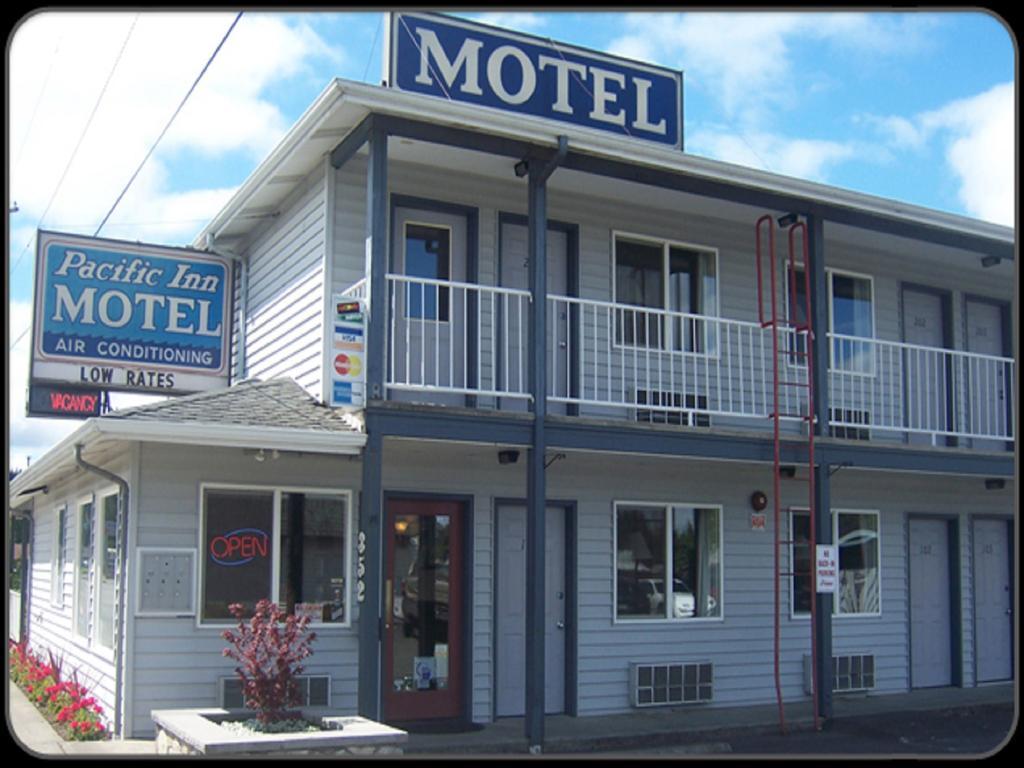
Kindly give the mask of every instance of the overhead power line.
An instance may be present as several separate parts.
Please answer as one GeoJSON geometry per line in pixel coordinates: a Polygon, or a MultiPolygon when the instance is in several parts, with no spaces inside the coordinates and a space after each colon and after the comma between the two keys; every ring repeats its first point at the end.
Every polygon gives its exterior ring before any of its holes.
{"type": "MultiPolygon", "coordinates": [[[[101,103],[134,30],[140,14],[137,13],[134,18],[111,69],[103,85],[91,112],[81,132],[77,142],[66,164],[54,190],[43,212],[37,222],[37,228],[43,222],[58,194],[74,161],[101,103]]],[[[31,245],[31,237],[11,268],[10,275],[15,271],[31,245]]]]}
{"type": "Polygon", "coordinates": [[[159,135],[144,157],[135,171],[96,230],[93,236],[98,236],[110,217],[125,195],[150,157],[181,111],[241,18],[244,12],[239,12],[205,64],[193,83],[159,135]]]}

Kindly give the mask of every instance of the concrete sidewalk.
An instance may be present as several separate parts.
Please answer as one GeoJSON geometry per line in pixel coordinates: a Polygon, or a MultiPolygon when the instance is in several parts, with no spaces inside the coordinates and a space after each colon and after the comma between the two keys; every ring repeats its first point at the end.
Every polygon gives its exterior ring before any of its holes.
{"type": "MultiPolygon", "coordinates": [[[[638,749],[666,745],[687,745],[687,751],[702,754],[731,751],[715,732],[739,728],[778,728],[778,706],[772,705],[734,708],[682,707],[633,710],[617,715],[587,717],[549,716],[545,718],[544,752],[549,754],[638,749]]],[[[902,694],[835,696],[834,719],[892,712],[929,711],[994,704],[1013,704],[1016,699],[1013,683],[970,688],[925,689],[902,694]]],[[[523,718],[504,718],[475,731],[455,734],[411,734],[405,748],[406,754],[477,754],[526,752],[523,718]]],[[[784,705],[788,730],[813,729],[813,714],[810,702],[791,702],[784,705]]]]}
{"type": "Polygon", "coordinates": [[[8,730],[20,747],[33,756],[48,756],[71,755],[80,756],[155,755],[154,741],[137,739],[87,742],[64,741],[36,707],[16,685],[9,680],[6,717],[8,730]]]}
{"type": "MultiPolygon", "coordinates": [[[[545,719],[545,750],[547,754],[630,750],[663,745],[685,745],[682,750],[699,754],[729,751],[728,744],[716,739],[716,731],[739,728],[770,728],[778,726],[778,711],[775,705],[734,708],[683,707],[632,711],[617,715],[588,717],[550,716],[545,719]]],[[[34,755],[73,755],[80,756],[155,755],[153,740],[136,739],[95,742],[64,742],[20,689],[8,681],[8,727],[24,750],[34,755]]],[[[1013,683],[971,688],[941,688],[886,695],[837,696],[834,705],[834,719],[892,712],[920,712],[1016,702],[1013,683]]],[[[406,754],[469,754],[526,753],[523,718],[505,718],[467,733],[410,734],[405,750],[406,754]]],[[[785,705],[787,726],[792,730],[811,728],[812,716],[809,702],[798,702],[785,705]]]]}

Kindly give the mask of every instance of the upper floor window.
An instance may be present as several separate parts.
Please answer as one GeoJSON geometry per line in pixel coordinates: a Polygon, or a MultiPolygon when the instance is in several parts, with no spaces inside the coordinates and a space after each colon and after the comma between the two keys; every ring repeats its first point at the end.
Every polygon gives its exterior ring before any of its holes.
{"type": "Polygon", "coordinates": [[[636,346],[678,351],[714,353],[715,345],[715,325],[704,320],[703,316],[716,316],[718,309],[717,284],[717,252],[683,244],[616,234],[614,241],[615,303],[641,307],[651,311],[616,310],[616,343],[627,346],[636,346]]]}
{"type": "Polygon", "coordinates": [[[261,598],[279,603],[286,612],[308,615],[317,623],[343,623],[347,621],[347,583],[351,496],[348,492],[205,487],[202,494],[202,514],[201,621],[215,623],[234,621],[227,606],[239,602],[249,614],[261,598]]]}
{"type": "MultiPolygon", "coordinates": [[[[830,347],[830,368],[843,373],[873,374],[874,370],[873,344],[874,332],[873,280],[867,276],[830,270],[826,270],[829,301],[829,323],[828,332],[844,338],[833,338],[830,347]]],[[[803,266],[798,264],[794,271],[787,262],[785,288],[787,315],[790,322],[797,325],[806,323],[805,279],[803,266]],[[795,284],[796,297],[791,295],[795,284]]],[[[804,342],[800,341],[794,347],[790,362],[802,364],[801,353],[806,350],[804,342]]]]}
{"type": "Polygon", "coordinates": [[[721,617],[722,558],[721,508],[713,507],[620,503],[615,508],[615,615],[617,619],[681,619],[721,617]]]}
{"type": "Polygon", "coordinates": [[[873,306],[873,284],[871,278],[852,274],[829,271],[828,276],[830,311],[830,331],[834,334],[848,338],[834,338],[830,346],[831,366],[834,370],[850,373],[870,374],[874,373],[874,345],[868,341],[859,341],[859,339],[874,339],[873,306]]]}

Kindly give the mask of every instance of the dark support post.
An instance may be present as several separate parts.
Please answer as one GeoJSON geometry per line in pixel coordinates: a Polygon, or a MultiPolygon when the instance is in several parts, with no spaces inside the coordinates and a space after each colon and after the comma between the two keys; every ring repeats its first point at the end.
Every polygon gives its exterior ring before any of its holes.
{"type": "Polygon", "coordinates": [[[531,446],[528,452],[527,475],[527,577],[526,632],[526,680],[525,733],[530,751],[540,751],[544,737],[545,651],[544,641],[545,593],[545,538],[546,482],[545,460],[546,378],[546,183],[530,173],[528,198],[529,282],[532,298],[529,327],[529,378],[534,414],[531,446]]]}
{"type": "Polygon", "coordinates": [[[546,346],[547,292],[546,277],[547,213],[546,182],[567,152],[567,140],[560,136],[558,152],[549,159],[531,158],[528,162],[528,249],[531,302],[529,322],[529,381],[533,404],[532,438],[527,460],[527,507],[526,580],[530,586],[526,594],[526,637],[525,734],[530,752],[542,751],[544,736],[545,693],[545,597],[546,469],[545,465],[546,443],[545,427],[547,383],[546,346]]]}
{"type": "MultiPolygon", "coordinates": [[[[814,332],[813,347],[814,368],[812,372],[815,404],[815,436],[827,436],[829,428],[828,370],[830,358],[828,332],[828,290],[825,266],[823,220],[816,215],[807,218],[810,273],[811,305],[814,332]]],[[[830,593],[815,594],[815,634],[817,654],[818,712],[826,727],[832,716],[832,692],[833,682],[832,659],[832,617],[833,597],[830,593]]],[[[823,458],[824,453],[818,450],[815,465],[815,528],[817,544],[833,544],[830,481],[830,466],[823,458]]]]}
{"type": "MultiPolygon", "coordinates": [[[[381,719],[380,703],[381,617],[381,573],[383,566],[382,515],[382,459],[383,439],[371,409],[364,411],[367,439],[362,458],[362,486],[357,543],[357,556],[363,568],[361,575],[357,573],[356,598],[359,605],[359,638],[358,713],[373,720],[381,719]]],[[[370,132],[370,147],[367,177],[367,265],[369,308],[369,320],[367,330],[367,352],[366,401],[384,399],[386,329],[385,324],[388,216],[387,193],[387,133],[376,126],[370,132]]]]}

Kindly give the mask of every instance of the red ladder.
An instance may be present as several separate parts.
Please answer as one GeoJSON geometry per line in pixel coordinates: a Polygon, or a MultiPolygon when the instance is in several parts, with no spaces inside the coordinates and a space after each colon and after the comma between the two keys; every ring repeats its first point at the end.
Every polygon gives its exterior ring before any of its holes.
{"type": "Polygon", "coordinates": [[[772,216],[766,214],[758,219],[755,225],[758,314],[761,328],[771,328],[772,344],[772,407],[770,415],[773,425],[774,587],[774,675],[780,727],[783,734],[786,730],[780,671],[780,578],[797,576],[793,563],[789,572],[781,572],[780,545],[799,543],[781,538],[781,419],[798,417],[806,427],[807,470],[810,564],[808,576],[811,593],[810,605],[812,692],[814,728],[820,730],[817,692],[819,688],[816,640],[815,558],[814,403],[813,372],[813,317],[810,304],[810,256],[807,225],[799,220],[788,227],[789,303],[789,317],[780,321],[778,309],[778,287],[775,251],[775,223],[772,216]],[[800,404],[799,392],[805,392],[806,412],[781,413],[780,388],[790,388],[787,403],[793,401],[792,390],[797,390],[796,401],[800,404]],[[803,308],[804,322],[796,322],[797,296],[797,235],[798,231],[804,283],[803,308]],[[766,320],[764,309],[762,260],[765,240],[769,265],[770,300],[771,316],[766,320]],[[788,349],[780,351],[779,337],[780,329],[786,333],[788,349]],[[780,378],[781,357],[786,358],[787,371],[785,379],[780,378]],[[787,369],[796,367],[796,375],[802,366],[805,377],[803,381],[787,369]],[[803,365],[792,365],[793,360],[802,361],[803,365]]]}

